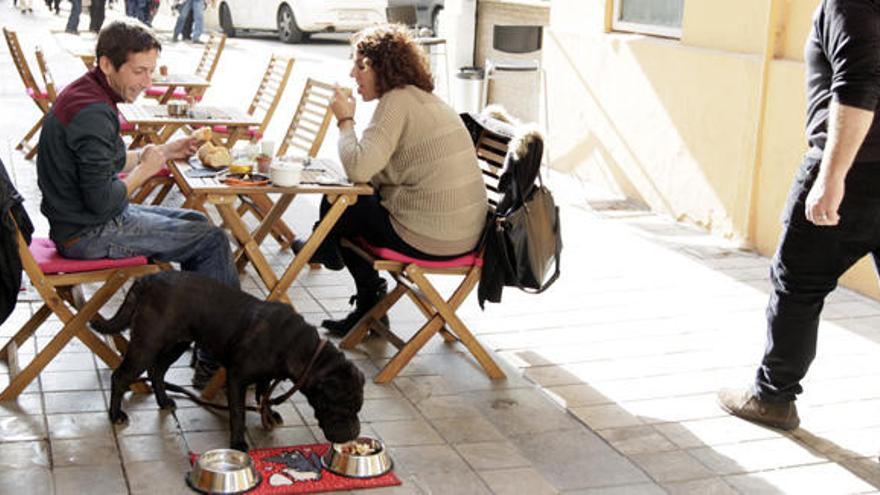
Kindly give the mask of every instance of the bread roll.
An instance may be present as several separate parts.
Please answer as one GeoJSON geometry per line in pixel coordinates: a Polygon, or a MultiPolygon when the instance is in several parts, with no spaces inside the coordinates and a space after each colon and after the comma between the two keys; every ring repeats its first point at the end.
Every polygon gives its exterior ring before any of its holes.
{"type": "Polygon", "coordinates": [[[202,145],[197,152],[197,156],[204,165],[209,167],[216,168],[227,166],[231,164],[233,160],[233,157],[227,148],[220,146],[216,146],[209,141],[202,145]]]}
{"type": "Polygon", "coordinates": [[[196,138],[201,141],[211,142],[212,136],[212,130],[210,126],[206,126],[198,129],[192,133],[192,136],[196,138]]]}

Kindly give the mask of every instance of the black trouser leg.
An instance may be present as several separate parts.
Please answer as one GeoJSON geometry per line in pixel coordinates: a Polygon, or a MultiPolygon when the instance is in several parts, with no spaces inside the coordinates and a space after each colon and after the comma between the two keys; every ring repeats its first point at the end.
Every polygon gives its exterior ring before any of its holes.
{"type": "Polygon", "coordinates": [[[772,263],[770,278],[773,289],[767,309],[767,341],[764,357],[756,375],[755,390],[761,399],[775,402],[793,400],[803,390],[800,384],[816,354],[817,331],[825,297],[836,287],[839,277],[858,260],[878,247],[878,218],[880,214],[880,203],[862,200],[856,195],[846,195],[839,211],[841,219],[837,226],[816,226],[805,218],[805,200],[814,181],[818,167],[818,161],[807,159],[799,172],[789,195],[783,217],[784,228],[779,246],[772,263]]]}

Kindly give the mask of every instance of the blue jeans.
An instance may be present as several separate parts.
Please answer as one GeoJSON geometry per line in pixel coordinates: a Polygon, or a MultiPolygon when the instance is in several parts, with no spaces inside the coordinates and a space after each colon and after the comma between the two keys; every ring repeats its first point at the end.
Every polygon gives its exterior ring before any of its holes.
{"type": "Polygon", "coordinates": [[[819,158],[806,157],[795,178],[782,217],[784,227],[777,251],[772,261],[770,279],[773,288],[767,308],[767,339],[765,353],[757,373],[754,390],[761,399],[771,402],[792,401],[803,390],[800,384],[816,354],[819,320],[826,296],[836,288],[839,278],[862,257],[871,254],[876,264],[880,268],[880,196],[877,192],[880,185],[880,163],[856,163],[847,175],[844,198],[839,208],[840,220],[837,226],[816,226],[805,218],[805,200],[817,176],[819,168],[819,158]]]}
{"type": "Polygon", "coordinates": [[[198,41],[202,33],[203,27],[204,0],[187,0],[180,11],[175,26],[173,35],[174,39],[178,39],[183,31],[185,21],[191,10],[193,14],[193,18],[192,41],[198,41]]]}
{"type": "Polygon", "coordinates": [[[59,252],[66,258],[80,259],[122,258],[142,255],[159,261],[180,263],[182,270],[196,272],[215,279],[236,288],[240,286],[238,272],[232,260],[232,254],[227,236],[221,228],[212,225],[203,213],[185,209],[129,204],[122,213],[109,222],[82,235],[68,247],[58,245],[59,252]]]}
{"type": "Polygon", "coordinates": [[[147,0],[126,0],[126,15],[137,19],[146,24],[148,24],[147,7],[147,0]]]}
{"type": "Polygon", "coordinates": [[[71,0],[71,9],[67,24],[65,28],[67,32],[75,32],[78,30],[79,18],[81,13],[82,7],[82,0],[71,0]]]}

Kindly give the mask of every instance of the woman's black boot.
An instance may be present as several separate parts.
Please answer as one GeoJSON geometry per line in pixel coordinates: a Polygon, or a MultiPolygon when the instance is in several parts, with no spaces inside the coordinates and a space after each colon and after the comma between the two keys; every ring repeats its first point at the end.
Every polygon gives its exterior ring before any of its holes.
{"type": "MultiPolygon", "coordinates": [[[[327,329],[328,333],[333,336],[345,336],[365,314],[371,310],[376,304],[384,298],[387,293],[387,284],[384,279],[380,279],[381,283],[377,285],[375,290],[360,292],[356,295],[352,296],[350,302],[355,304],[355,309],[342,319],[336,320],[327,319],[322,322],[321,326],[327,329]]],[[[372,325],[379,324],[389,329],[389,320],[387,315],[382,315],[378,321],[374,321],[372,325]]]]}

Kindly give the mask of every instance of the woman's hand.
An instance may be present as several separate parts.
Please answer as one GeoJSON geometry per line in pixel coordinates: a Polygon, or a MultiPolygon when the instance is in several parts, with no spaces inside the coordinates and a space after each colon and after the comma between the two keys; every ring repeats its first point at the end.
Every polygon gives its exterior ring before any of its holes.
{"type": "Polygon", "coordinates": [[[330,103],[330,107],[334,114],[337,120],[348,119],[352,119],[354,116],[356,108],[356,102],[349,88],[337,86],[334,87],[334,94],[330,103]]]}

